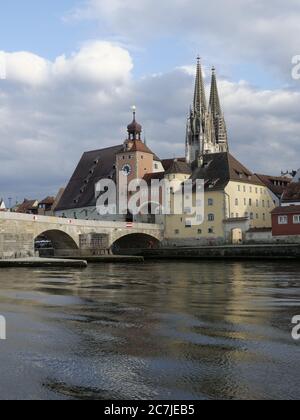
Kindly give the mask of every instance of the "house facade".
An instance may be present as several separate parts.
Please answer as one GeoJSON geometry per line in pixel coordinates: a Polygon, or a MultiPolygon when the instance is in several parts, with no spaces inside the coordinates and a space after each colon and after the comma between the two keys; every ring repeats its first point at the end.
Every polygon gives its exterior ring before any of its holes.
{"type": "Polygon", "coordinates": [[[300,241],[300,203],[299,205],[287,206],[278,207],[272,211],[272,234],[275,239],[290,241],[300,241]]]}

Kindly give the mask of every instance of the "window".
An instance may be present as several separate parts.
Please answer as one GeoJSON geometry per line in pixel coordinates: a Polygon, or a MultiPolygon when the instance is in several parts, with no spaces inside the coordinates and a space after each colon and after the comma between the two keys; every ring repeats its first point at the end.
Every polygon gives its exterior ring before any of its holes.
{"type": "Polygon", "coordinates": [[[266,219],[266,216],[264,212],[263,214],[263,221],[267,220],[266,219]]]}
{"type": "Polygon", "coordinates": [[[202,230],[200,229],[198,229],[198,234],[201,235],[202,234],[202,230]]]}
{"type": "Polygon", "coordinates": [[[244,205],[246,206],[247,205],[247,201],[245,197],[244,199],[244,205]]]}
{"type": "Polygon", "coordinates": [[[235,206],[239,206],[239,200],[237,199],[235,199],[235,206]]]}
{"type": "Polygon", "coordinates": [[[179,235],[180,232],[177,228],[175,231],[175,235],[179,235]]]}
{"type": "Polygon", "coordinates": [[[245,217],[248,218],[249,216],[248,212],[245,212],[245,217]]]}
{"type": "Polygon", "coordinates": [[[190,220],[186,220],[185,223],[185,227],[187,228],[191,228],[192,226],[192,221],[190,220]]]}
{"type": "Polygon", "coordinates": [[[255,188],[255,191],[257,195],[258,193],[258,188],[255,188]]]}
{"type": "Polygon", "coordinates": [[[249,199],[249,206],[252,206],[252,199],[249,199]]]}
{"type": "Polygon", "coordinates": [[[250,187],[250,193],[252,193],[252,187],[250,187]]]}
{"type": "Polygon", "coordinates": [[[279,225],[283,225],[288,224],[288,216],[279,216],[278,219],[278,223],[279,225]]]}
{"type": "Polygon", "coordinates": [[[256,207],[259,207],[259,200],[257,198],[256,203],[256,207]]]}
{"type": "Polygon", "coordinates": [[[250,220],[253,220],[254,218],[254,214],[252,213],[250,213],[250,220]]]}
{"type": "Polygon", "coordinates": [[[209,228],[208,231],[209,234],[214,234],[214,228],[209,228]]]}
{"type": "Polygon", "coordinates": [[[265,206],[265,200],[262,200],[262,205],[264,209],[265,206]]]}
{"type": "Polygon", "coordinates": [[[243,189],[244,192],[246,192],[246,186],[244,186],[243,189]]]}
{"type": "Polygon", "coordinates": [[[259,218],[259,214],[257,212],[256,217],[257,221],[259,218]]]}
{"type": "Polygon", "coordinates": [[[208,206],[213,206],[214,204],[214,200],[210,198],[208,200],[208,206]]]}
{"type": "Polygon", "coordinates": [[[214,221],[215,219],[215,218],[214,214],[209,214],[208,217],[208,221],[214,221]]]}
{"type": "Polygon", "coordinates": [[[268,208],[270,208],[271,207],[270,202],[268,199],[267,204],[268,208]]]}
{"type": "Polygon", "coordinates": [[[293,223],[296,224],[300,224],[300,215],[294,215],[293,219],[293,223]]]}
{"type": "Polygon", "coordinates": [[[239,184],[238,186],[238,190],[240,193],[241,189],[241,186],[239,184]]]}
{"type": "Polygon", "coordinates": [[[203,223],[203,216],[201,215],[197,215],[197,218],[196,219],[198,223],[203,223]]]}

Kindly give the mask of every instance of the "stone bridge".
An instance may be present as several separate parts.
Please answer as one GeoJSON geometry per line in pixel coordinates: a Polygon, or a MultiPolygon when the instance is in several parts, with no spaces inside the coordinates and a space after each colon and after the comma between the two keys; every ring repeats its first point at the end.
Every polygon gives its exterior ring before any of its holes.
{"type": "Polygon", "coordinates": [[[115,248],[141,248],[154,246],[158,246],[164,237],[164,230],[162,225],[135,223],[131,225],[126,223],[112,222],[90,221],[20,214],[18,213],[0,212],[0,258],[12,258],[29,257],[35,255],[35,240],[42,235],[51,241],[56,255],[69,256],[82,255],[88,251],[84,248],[88,237],[95,236],[105,239],[102,245],[98,245],[105,253],[115,248]]]}

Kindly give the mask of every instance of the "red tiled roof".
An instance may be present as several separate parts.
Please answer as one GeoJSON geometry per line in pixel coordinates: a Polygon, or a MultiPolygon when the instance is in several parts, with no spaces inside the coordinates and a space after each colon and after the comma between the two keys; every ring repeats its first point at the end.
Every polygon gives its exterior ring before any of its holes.
{"type": "Polygon", "coordinates": [[[256,174],[259,179],[264,183],[267,188],[280,198],[282,195],[284,191],[291,182],[291,179],[287,177],[279,177],[260,174],[256,174]],[[278,184],[282,184],[283,185],[278,185],[278,184]]]}
{"type": "Polygon", "coordinates": [[[300,205],[296,205],[294,206],[283,206],[275,208],[271,213],[272,214],[279,214],[277,215],[283,214],[287,214],[300,213],[300,205]]]}
{"type": "Polygon", "coordinates": [[[283,193],[282,200],[284,202],[292,202],[299,201],[299,205],[300,203],[300,182],[296,183],[290,183],[283,193]]]}

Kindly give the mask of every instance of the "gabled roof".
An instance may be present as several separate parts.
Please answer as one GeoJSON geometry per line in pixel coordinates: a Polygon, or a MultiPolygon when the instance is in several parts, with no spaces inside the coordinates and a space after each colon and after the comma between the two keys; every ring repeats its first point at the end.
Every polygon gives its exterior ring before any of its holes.
{"type": "Polygon", "coordinates": [[[192,175],[192,171],[190,166],[188,163],[180,161],[176,159],[175,159],[171,165],[166,171],[166,174],[181,174],[192,175]]]}
{"type": "Polygon", "coordinates": [[[130,148],[130,152],[141,152],[150,154],[154,155],[154,154],[147,145],[140,140],[137,140],[133,142],[133,145],[131,149],[130,148]]]}
{"type": "Polygon", "coordinates": [[[32,200],[24,199],[23,203],[17,206],[19,207],[16,208],[16,212],[21,213],[25,213],[29,211],[36,210],[38,206],[38,201],[36,200],[32,200]]]}
{"type": "Polygon", "coordinates": [[[287,186],[291,183],[291,179],[285,176],[281,177],[271,176],[270,175],[256,174],[256,175],[270,191],[271,191],[279,198],[281,197],[283,193],[287,186]]]}
{"type": "Polygon", "coordinates": [[[285,190],[282,196],[282,202],[298,202],[298,200],[300,204],[300,182],[296,182],[294,183],[290,183],[285,190]]]}
{"type": "Polygon", "coordinates": [[[193,172],[192,178],[193,180],[200,179],[205,179],[205,190],[222,190],[228,185],[229,181],[233,181],[263,186],[263,183],[259,180],[257,176],[244,166],[229,153],[217,153],[215,154],[208,154],[203,156],[203,163],[201,167],[196,167],[193,172]]]}
{"type": "Polygon", "coordinates": [[[60,200],[55,210],[60,211],[85,207],[96,206],[95,185],[100,179],[109,178],[115,180],[116,174],[115,166],[116,158],[116,154],[123,150],[123,145],[119,145],[117,146],[88,152],[84,153],[60,200]]]}
{"type": "Polygon", "coordinates": [[[53,205],[55,201],[55,198],[51,196],[49,196],[39,202],[40,205],[53,205]]]}
{"type": "Polygon", "coordinates": [[[186,162],[186,158],[174,158],[172,159],[165,159],[161,160],[161,162],[165,171],[167,172],[170,168],[172,165],[174,161],[175,160],[179,162],[186,162]]]}

